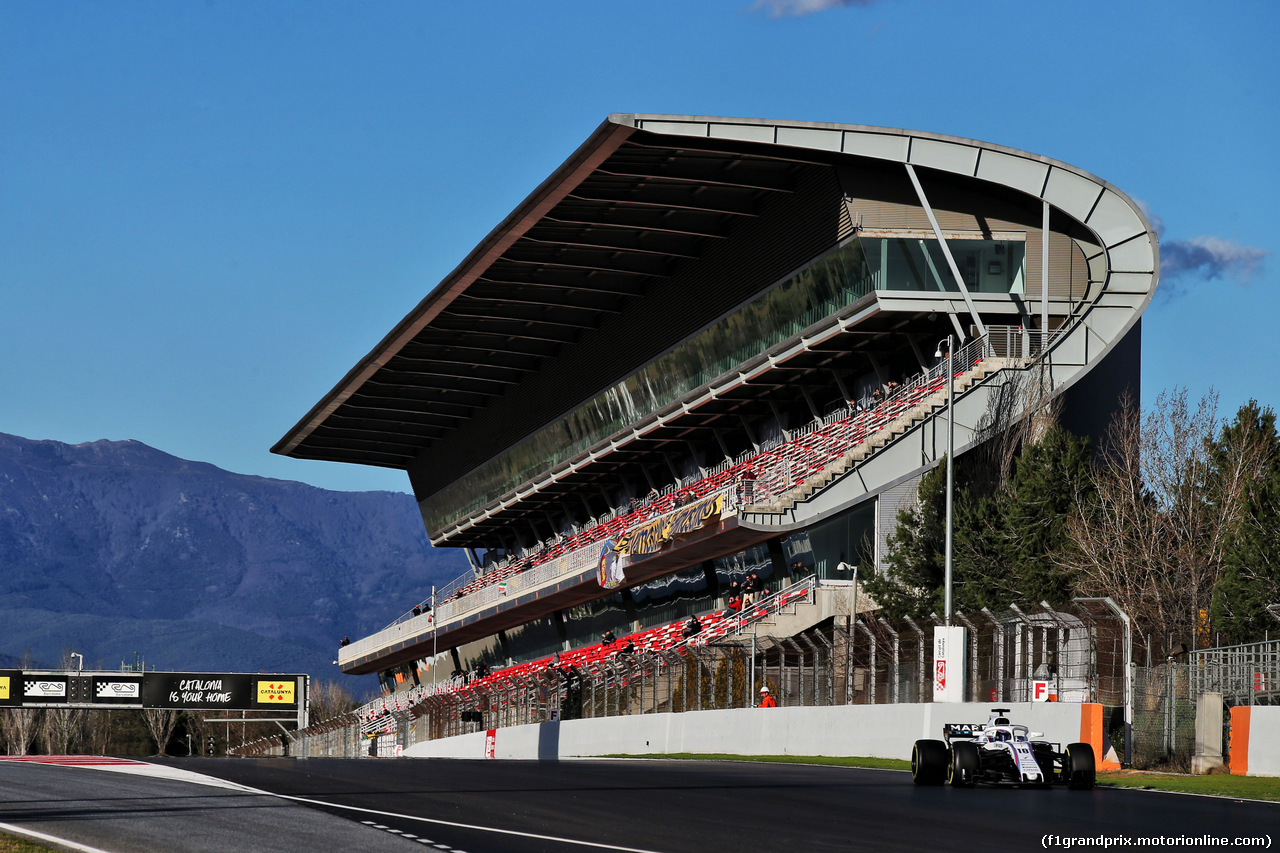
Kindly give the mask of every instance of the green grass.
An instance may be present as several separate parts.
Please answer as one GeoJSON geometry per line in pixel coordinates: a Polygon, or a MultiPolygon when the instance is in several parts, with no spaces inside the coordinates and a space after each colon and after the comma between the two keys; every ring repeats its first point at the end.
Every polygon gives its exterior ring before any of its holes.
{"type": "MultiPolygon", "coordinates": [[[[1247,777],[1218,774],[1205,776],[1137,771],[1103,771],[1098,774],[1098,785],[1105,787],[1123,787],[1218,796],[1232,798],[1280,802],[1280,777],[1247,777]]],[[[911,762],[905,760],[857,757],[804,756],[788,755],[743,755],[681,753],[658,755],[621,755],[603,756],[614,758],[647,758],[693,760],[718,760],[841,766],[909,771],[911,762]]]]}
{"type": "Polygon", "coordinates": [[[25,838],[9,834],[0,833],[0,853],[41,853],[56,849],[51,847],[31,841],[25,838]]]}
{"type": "Polygon", "coordinates": [[[1280,778],[1237,776],[1225,774],[1216,774],[1204,776],[1136,771],[1105,771],[1098,774],[1099,785],[1181,792],[1234,798],[1280,802],[1280,778]]]}

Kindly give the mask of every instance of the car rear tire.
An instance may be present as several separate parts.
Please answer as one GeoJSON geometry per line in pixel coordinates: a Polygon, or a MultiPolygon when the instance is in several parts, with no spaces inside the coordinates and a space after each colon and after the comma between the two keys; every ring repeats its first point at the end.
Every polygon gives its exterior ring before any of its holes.
{"type": "Polygon", "coordinates": [[[979,768],[979,755],[977,745],[966,741],[952,743],[947,782],[954,787],[969,787],[975,784],[979,768]]]}
{"type": "Polygon", "coordinates": [[[1096,778],[1096,768],[1095,755],[1091,745],[1084,743],[1074,743],[1067,746],[1064,755],[1064,774],[1067,780],[1068,786],[1071,790],[1089,790],[1094,787],[1096,778]]]}
{"type": "Polygon", "coordinates": [[[938,785],[943,783],[946,777],[948,756],[946,745],[940,740],[917,740],[914,746],[911,761],[912,778],[916,785],[938,785]]]}

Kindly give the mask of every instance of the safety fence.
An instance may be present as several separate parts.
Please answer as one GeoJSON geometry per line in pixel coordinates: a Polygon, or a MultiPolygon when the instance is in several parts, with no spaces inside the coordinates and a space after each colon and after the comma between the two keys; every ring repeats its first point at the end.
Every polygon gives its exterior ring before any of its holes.
{"type": "MultiPolygon", "coordinates": [[[[426,686],[407,694],[383,697],[357,714],[302,731],[289,749],[297,756],[350,756],[355,751],[363,755],[394,755],[419,742],[489,729],[548,721],[755,706],[765,686],[781,707],[932,702],[932,626],[940,621],[889,620],[865,614],[834,617],[787,637],[769,633],[767,621],[741,626],[749,631],[669,648],[606,656],[575,665],[512,668],[510,677],[499,673],[475,684],[426,686]]],[[[968,627],[967,701],[997,703],[1030,701],[1034,698],[1124,706],[1127,654],[1122,619],[1083,600],[1069,607],[956,614],[956,623],[968,627]]],[[[281,754],[284,750],[277,737],[237,747],[239,755],[281,754]]]]}

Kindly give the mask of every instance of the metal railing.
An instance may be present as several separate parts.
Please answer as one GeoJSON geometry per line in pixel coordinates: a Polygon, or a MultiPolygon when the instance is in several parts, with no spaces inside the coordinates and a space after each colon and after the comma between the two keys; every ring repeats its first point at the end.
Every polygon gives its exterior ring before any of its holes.
{"type": "Polygon", "coordinates": [[[1222,693],[1225,703],[1233,705],[1274,704],[1280,701],[1280,639],[1264,642],[1197,650],[1189,653],[1191,693],[1198,694],[1208,692],[1222,693]]]}
{"type": "MultiPolygon", "coordinates": [[[[666,649],[614,655],[579,666],[514,667],[478,681],[423,685],[364,705],[345,739],[326,731],[316,740],[305,730],[293,748],[300,755],[321,754],[351,753],[351,738],[363,738],[360,754],[391,755],[417,742],[487,729],[553,720],[752,706],[762,685],[767,685],[781,706],[884,704],[932,701],[932,638],[927,626],[909,619],[892,621],[871,615],[841,616],[786,637],[760,629],[798,603],[814,600],[818,582],[809,578],[773,594],[736,618],[724,636],[699,636],[666,649]]],[[[1129,661],[1122,618],[1084,602],[1069,607],[956,613],[956,623],[968,628],[965,700],[985,703],[1030,702],[1035,681],[1047,682],[1055,700],[1123,707],[1129,661]]],[[[280,748],[268,739],[259,746],[245,745],[238,755],[280,748]]],[[[1145,740],[1139,738],[1142,760],[1155,762],[1145,740]]]]}
{"type": "MultiPolygon", "coordinates": [[[[842,454],[866,442],[897,419],[917,409],[935,409],[945,402],[936,398],[937,383],[946,378],[946,360],[880,398],[869,395],[785,435],[780,444],[767,451],[750,450],[710,468],[701,479],[710,479],[737,465],[750,465],[755,475],[750,493],[743,495],[742,504],[761,504],[776,500],[788,492],[803,487],[804,479],[797,483],[792,460],[785,458],[784,450],[837,422],[855,418],[865,419],[868,428],[857,441],[836,441],[823,450],[836,462],[842,454]]],[[[376,634],[357,640],[340,650],[340,660],[358,658],[405,638],[422,635],[519,592],[529,591],[592,568],[598,562],[601,536],[570,552],[495,581],[461,597],[454,596],[478,579],[470,571],[437,592],[435,611],[414,616],[410,610],[376,634]]],[[[993,358],[1029,359],[1040,356],[1061,334],[1062,330],[1045,331],[993,326],[984,337],[975,338],[956,350],[954,361],[958,377],[968,373],[985,360],[993,358]]],[[[725,494],[727,513],[739,511],[736,484],[728,484],[707,495],[725,494]]],[[[583,526],[585,532],[634,511],[630,508],[605,515],[583,526]]],[[[656,496],[638,506],[642,507],[687,487],[685,483],[672,483],[656,496]]],[[[529,559],[528,552],[494,567],[487,574],[496,577],[516,562],[529,559]]],[[[642,518],[635,523],[648,523],[677,509],[642,518]]]]}

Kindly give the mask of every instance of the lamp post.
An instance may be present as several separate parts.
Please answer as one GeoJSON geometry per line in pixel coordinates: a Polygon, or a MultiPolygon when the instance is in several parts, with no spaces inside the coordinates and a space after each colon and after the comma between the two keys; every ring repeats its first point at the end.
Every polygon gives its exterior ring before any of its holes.
{"type": "MultiPolygon", "coordinates": [[[[953,506],[954,480],[953,466],[954,448],[954,394],[953,335],[948,335],[945,341],[947,362],[948,398],[947,408],[948,424],[945,520],[944,579],[945,591],[944,614],[944,624],[948,627],[952,625],[953,602],[953,506]]],[[[940,342],[934,358],[941,358],[943,342],[940,342]]]]}

